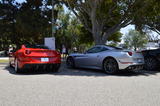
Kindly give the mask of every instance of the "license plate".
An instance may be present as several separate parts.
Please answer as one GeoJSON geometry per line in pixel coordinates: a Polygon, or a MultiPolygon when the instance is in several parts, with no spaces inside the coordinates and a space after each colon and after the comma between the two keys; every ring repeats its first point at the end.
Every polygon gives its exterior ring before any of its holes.
{"type": "Polygon", "coordinates": [[[47,58],[41,58],[41,62],[48,62],[50,60],[47,58]]]}

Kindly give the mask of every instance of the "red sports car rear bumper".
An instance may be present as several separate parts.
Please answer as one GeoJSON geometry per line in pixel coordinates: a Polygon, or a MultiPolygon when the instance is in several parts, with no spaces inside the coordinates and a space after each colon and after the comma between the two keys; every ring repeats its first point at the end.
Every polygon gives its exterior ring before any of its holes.
{"type": "MultiPolygon", "coordinates": [[[[19,59],[18,64],[19,68],[23,68],[27,65],[31,66],[33,63],[34,67],[36,65],[40,65],[53,64],[60,64],[61,62],[61,58],[59,57],[52,57],[48,58],[48,61],[46,62],[41,61],[41,58],[36,58],[38,57],[34,58],[22,59],[19,59]],[[25,60],[25,61],[24,62],[24,60],[25,60]],[[26,62],[26,60],[27,60],[27,61],[26,62]]],[[[46,58],[47,58],[47,57],[46,56],[46,58]]]]}
{"type": "Polygon", "coordinates": [[[23,69],[26,69],[31,70],[29,69],[33,70],[31,69],[38,70],[49,70],[50,68],[50,70],[54,69],[58,69],[60,67],[60,63],[55,63],[57,64],[25,64],[23,67],[23,69]]]}

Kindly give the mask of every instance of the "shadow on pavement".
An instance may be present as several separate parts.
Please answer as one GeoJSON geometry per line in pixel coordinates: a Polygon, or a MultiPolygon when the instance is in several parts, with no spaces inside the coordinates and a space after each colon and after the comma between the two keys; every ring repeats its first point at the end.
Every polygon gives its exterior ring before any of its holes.
{"type": "Polygon", "coordinates": [[[19,75],[41,75],[39,74],[43,75],[44,73],[44,75],[49,74],[54,74],[58,72],[49,72],[42,70],[23,70],[22,72],[18,73],[15,72],[14,68],[7,66],[6,65],[5,70],[7,70],[10,74],[19,75]]]}
{"type": "Polygon", "coordinates": [[[109,75],[102,71],[102,70],[86,69],[81,68],[71,69],[67,68],[65,64],[62,64],[60,69],[59,72],[48,72],[43,70],[39,70],[35,71],[36,70],[29,70],[31,71],[26,70],[25,72],[19,73],[15,73],[14,68],[10,68],[9,66],[6,66],[5,69],[6,70],[10,73],[16,75],[41,75],[39,74],[43,75],[50,74],[48,75],[64,76],[93,76],[97,77],[102,76],[116,76],[125,77],[140,76],[145,76],[156,75],[156,74],[160,72],[158,71],[147,71],[143,70],[137,71],[121,71],[114,75],[109,75]]]}
{"type": "Polygon", "coordinates": [[[70,69],[65,66],[63,67],[62,67],[60,72],[59,73],[55,73],[55,75],[64,75],[68,76],[66,75],[71,76],[98,76],[96,77],[101,76],[116,76],[125,77],[140,76],[144,76],[157,75],[155,74],[160,73],[160,71],[149,71],[143,70],[135,71],[131,71],[123,70],[125,71],[120,71],[117,73],[113,75],[106,74],[104,71],[100,70],[90,69],[78,68],[74,69],[70,69]]]}

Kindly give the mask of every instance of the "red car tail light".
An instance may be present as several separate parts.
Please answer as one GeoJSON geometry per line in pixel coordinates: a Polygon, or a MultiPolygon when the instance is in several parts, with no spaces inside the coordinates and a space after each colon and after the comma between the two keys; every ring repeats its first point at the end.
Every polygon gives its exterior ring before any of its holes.
{"type": "Polygon", "coordinates": [[[31,54],[31,51],[30,50],[26,50],[25,53],[25,54],[29,55],[27,54],[31,54]]]}
{"type": "Polygon", "coordinates": [[[133,54],[132,52],[128,52],[128,53],[131,57],[133,54]]]}

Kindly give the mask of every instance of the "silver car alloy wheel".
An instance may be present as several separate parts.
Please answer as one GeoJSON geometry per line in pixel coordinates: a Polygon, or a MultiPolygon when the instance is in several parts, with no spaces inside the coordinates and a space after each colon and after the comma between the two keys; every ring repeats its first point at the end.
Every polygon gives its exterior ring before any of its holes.
{"type": "Polygon", "coordinates": [[[110,58],[108,60],[107,58],[104,62],[104,71],[110,74],[113,74],[118,71],[118,68],[117,63],[114,59],[110,58]]]}

